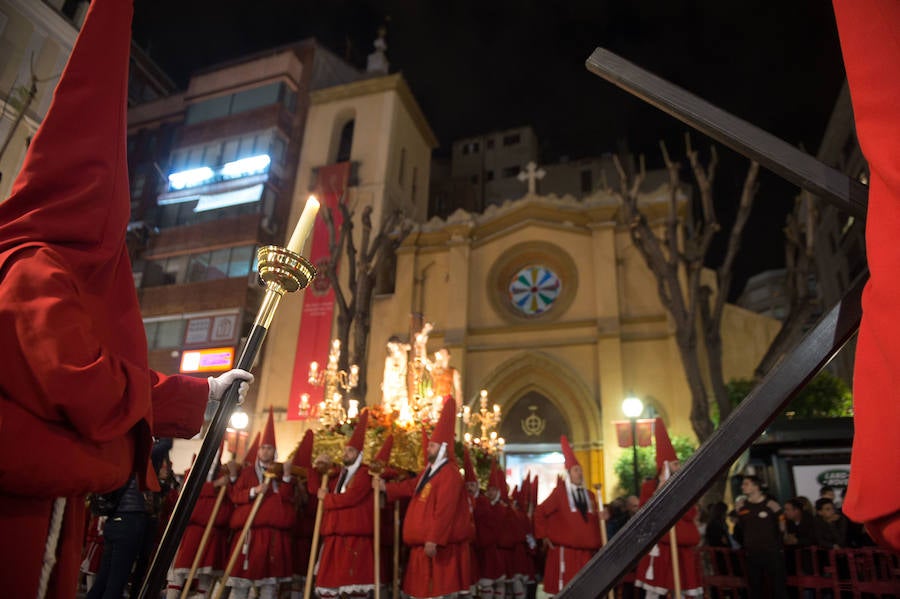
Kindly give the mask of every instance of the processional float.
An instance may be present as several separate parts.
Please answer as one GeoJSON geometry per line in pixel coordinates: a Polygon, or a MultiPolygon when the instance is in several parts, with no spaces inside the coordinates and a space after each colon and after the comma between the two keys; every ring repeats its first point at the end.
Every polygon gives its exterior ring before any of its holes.
{"type": "MultiPolygon", "coordinates": [[[[307,287],[316,274],[315,268],[301,253],[313,226],[320,203],[310,196],[286,248],[272,245],[260,247],[257,254],[259,279],[266,291],[249,336],[241,352],[236,368],[251,370],[283,295],[307,287]]],[[[240,381],[235,381],[227,391],[221,400],[204,438],[193,467],[187,477],[140,591],[139,599],[157,598],[166,581],[166,576],[203,486],[205,479],[220,446],[232,413],[238,404],[240,381]]]]}
{"type": "MultiPolygon", "coordinates": [[[[791,352],[773,368],[686,463],[610,541],[585,566],[556,597],[563,599],[601,597],[614,588],[616,584],[714,482],[717,477],[749,446],[790,401],[840,350],[860,327],[862,290],[868,275],[867,270],[856,279],[841,300],[827,312],[791,352]]],[[[602,48],[597,48],[586,62],[587,69],[750,159],[860,220],[865,220],[868,194],[867,187],[774,136],[736,117],[602,48]]]]}

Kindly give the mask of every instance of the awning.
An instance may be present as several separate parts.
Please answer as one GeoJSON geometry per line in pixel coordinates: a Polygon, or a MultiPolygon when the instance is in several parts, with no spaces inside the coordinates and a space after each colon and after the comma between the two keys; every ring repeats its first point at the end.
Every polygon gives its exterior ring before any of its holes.
{"type": "Polygon", "coordinates": [[[198,203],[193,212],[200,212],[259,201],[261,199],[264,187],[262,183],[251,187],[215,194],[208,194],[200,195],[198,203]]]}

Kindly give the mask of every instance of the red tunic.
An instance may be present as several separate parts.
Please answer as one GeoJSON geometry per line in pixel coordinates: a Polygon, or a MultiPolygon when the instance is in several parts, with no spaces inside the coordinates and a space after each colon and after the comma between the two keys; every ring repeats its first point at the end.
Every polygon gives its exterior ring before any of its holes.
{"type": "MultiPolygon", "coordinates": [[[[294,485],[274,478],[265,494],[241,549],[241,554],[229,579],[229,586],[243,586],[273,584],[290,579],[292,574],[291,537],[290,532],[294,525],[296,516],[293,502],[295,489],[294,485]]],[[[264,476],[257,476],[255,464],[245,466],[231,490],[231,499],[235,506],[230,521],[230,526],[234,532],[229,554],[234,551],[238,538],[256,499],[250,497],[250,490],[263,482],[264,476]]]]}
{"type": "MultiPolygon", "coordinates": [[[[697,515],[697,507],[692,507],[676,524],[675,528],[679,566],[681,592],[687,596],[703,596],[701,565],[694,550],[700,542],[700,535],[694,521],[697,515]]],[[[674,591],[674,584],[670,537],[668,531],[658,542],[653,550],[642,558],[637,569],[636,586],[653,591],[660,595],[674,591]]]]}
{"type": "Polygon", "coordinates": [[[454,593],[468,589],[472,579],[470,547],[469,509],[463,480],[453,462],[447,462],[416,492],[416,487],[423,476],[424,472],[414,479],[386,485],[389,502],[404,496],[411,496],[403,527],[403,540],[410,549],[409,560],[403,584],[403,591],[415,598],[432,597],[454,593]],[[437,554],[432,558],[426,556],[424,546],[426,542],[437,543],[437,554]]]}
{"type": "Polygon", "coordinates": [[[317,476],[313,478],[314,471],[310,471],[307,479],[298,481],[295,524],[292,528],[292,550],[293,570],[294,576],[305,577],[308,569],[311,547],[311,542],[315,526],[315,519],[318,502],[316,494],[319,484],[317,476]],[[305,485],[302,489],[298,485],[305,485]]]}
{"type": "Polygon", "coordinates": [[[594,495],[586,490],[585,494],[590,507],[588,512],[584,517],[570,502],[566,484],[560,484],[554,490],[535,510],[534,518],[535,536],[539,539],[549,539],[553,546],[547,553],[544,578],[544,591],[550,594],[555,594],[570,581],[602,545],[597,508],[594,495]]]}
{"type": "MultiPolygon", "coordinates": [[[[186,574],[189,572],[199,548],[202,537],[212,514],[220,489],[215,487],[212,482],[204,482],[201,492],[184,533],[173,566],[174,572],[186,574]]],[[[198,572],[208,574],[221,574],[226,564],[229,532],[229,523],[233,507],[226,487],[225,494],[218,510],[202,557],[198,565],[198,572]]]]}
{"type": "MultiPolygon", "coordinates": [[[[322,547],[316,581],[317,588],[338,589],[370,587],[374,584],[374,548],[373,541],[374,519],[374,499],[371,476],[367,466],[361,464],[341,494],[336,492],[338,476],[334,481],[331,491],[323,500],[322,547]]],[[[381,580],[385,582],[387,560],[382,556],[381,580]]]]}
{"type": "Polygon", "coordinates": [[[167,377],[151,371],[109,349],[108,336],[84,307],[88,290],[80,289],[52,248],[27,249],[2,272],[0,294],[0,357],[9,376],[4,376],[0,398],[0,529],[4,538],[17,538],[16,544],[0,544],[0,563],[18,575],[5,581],[4,593],[11,597],[35,596],[55,497],[67,498],[57,550],[57,560],[47,597],[75,597],[83,537],[85,493],[111,491],[124,484],[131,472],[140,472],[143,485],[157,483],[155,475],[148,475],[151,421],[156,435],[189,438],[201,428],[209,391],[206,380],[182,376],[167,377]],[[26,439],[29,451],[22,451],[26,439]]]}
{"type": "Polygon", "coordinates": [[[900,551],[900,496],[891,482],[900,479],[900,444],[887,439],[900,424],[900,405],[891,391],[900,385],[900,281],[900,246],[897,241],[900,224],[900,113],[896,100],[900,95],[900,46],[896,37],[900,26],[900,4],[894,0],[834,0],[834,7],[851,97],[857,136],[870,169],[870,180],[866,226],[866,252],[871,275],[863,295],[863,315],[857,342],[853,386],[855,431],[848,488],[842,510],[855,521],[865,522],[868,530],[879,543],[900,551]]]}
{"type": "Polygon", "coordinates": [[[132,2],[123,0],[93,0],[50,107],[30,146],[9,198],[0,203],[0,364],[0,537],[16,541],[1,544],[0,559],[4,569],[3,596],[36,597],[54,498],[66,498],[57,544],[57,560],[46,597],[75,597],[83,536],[85,493],[113,491],[135,473],[143,486],[157,484],[149,463],[151,435],[192,437],[201,427],[209,389],[205,380],[157,377],[148,368],[147,345],[125,240],[130,209],[126,145],[126,117],[132,2]]]}
{"type": "Polygon", "coordinates": [[[534,560],[534,556],[527,543],[527,537],[530,532],[530,521],[527,514],[513,505],[510,509],[510,513],[512,517],[510,524],[509,522],[510,529],[515,531],[513,553],[513,574],[523,576],[527,580],[533,580],[535,572],[534,560]]]}

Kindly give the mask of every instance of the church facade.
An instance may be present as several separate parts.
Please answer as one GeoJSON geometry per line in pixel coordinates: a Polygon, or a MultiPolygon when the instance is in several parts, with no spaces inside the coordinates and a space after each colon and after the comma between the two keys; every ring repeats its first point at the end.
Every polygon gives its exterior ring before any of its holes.
{"type": "MultiPolygon", "coordinates": [[[[418,223],[398,249],[391,292],[374,296],[366,361],[367,404],[380,402],[387,339],[395,336],[412,344],[411,315],[435,324],[428,341],[428,353],[447,347],[451,366],[461,371],[463,403],[476,411],[482,388],[503,413],[498,432],[507,440],[507,464],[513,479],[559,452],[559,434],[568,434],[591,483],[603,483],[607,499],[617,486],[612,469],[618,454],[614,421],[623,419],[621,402],[630,393],[641,397],[651,412],[664,418],[672,434],[693,436],[689,422],[690,398],[669,316],[659,300],[656,284],[622,222],[616,197],[602,190],[582,199],[538,195],[533,192],[476,214],[459,211],[444,219],[425,221],[430,155],[437,142],[401,75],[384,75],[312,93],[291,218],[295,222],[320,170],[341,158],[354,164],[345,199],[357,216],[370,205],[374,223],[397,207],[418,223]]],[[[303,306],[313,298],[309,289],[282,302],[264,349],[266,356],[258,381],[257,417],[271,404],[286,411],[277,424],[280,455],[287,455],[306,428],[317,426],[315,421],[292,418],[297,379],[307,374],[299,354],[310,337],[303,306]]],[[[723,319],[725,378],[748,377],[779,327],[777,322],[729,304],[723,319]]],[[[640,205],[651,220],[663,216],[669,190],[664,186],[646,193],[640,205]]]]}
{"type": "MultiPolygon", "coordinates": [[[[689,420],[691,397],[682,369],[672,323],[657,294],[656,283],[620,219],[617,199],[601,191],[584,200],[530,194],[475,215],[459,211],[445,220],[433,219],[407,237],[398,254],[395,293],[375,298],[369,349],[369,389],[378,389],[382,343],[392,335],[405,336],[411,313],[420,313],[435,326],[428,349],[449,348],[452,365],[460,370],[466,404],[477,410],[479,390],[485,389],[504,414],[499,433],[507,440],[508,461],[527,467],[528,460],[558,449],[559,434],[568,434],[591,483],[603,483],[609,495],[617,486],[612,467],[618,455],[614,421],[625,419],[620,406],[627,395],[638,395],[652,412],[664,418],[672,434],[693,436],[689,420]],[[518,453],[532,458],[514,460],[518,453]]],[[[752,376],[753,369],[777,331],[778,322],[729,304],[723,318],[725,379],[752,376]]],[[[651,217],[664,214],[669,189],[661,187],[642,198],[642,209],[651,217]]]]}

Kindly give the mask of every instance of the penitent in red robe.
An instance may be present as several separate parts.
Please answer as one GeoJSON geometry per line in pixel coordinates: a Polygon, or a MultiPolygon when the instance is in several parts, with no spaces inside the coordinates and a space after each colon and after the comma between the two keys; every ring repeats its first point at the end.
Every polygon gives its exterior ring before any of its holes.
{"type": "MultiPolygon", "coordinates": [[[[675,529],[680,578],[680,587],[683,595],[690,597],[702,597],[704,593],[702,581],[701,564],[694,550],[700,542],[700,535],[695,522],[697,515],[697,507],[692,507],[676,522],[675,529]]],[[[668,531],[647,555],[642,558],[637,569],[637,580],[636,585],[647,590],[663,595],[674,591],[674,583],[671,546],[671,538],[668,531]]]]}
{"type": "MultiPolygon", "coordinates": [[[[335,492],[339,477],[335,477],[331,492],[323,498],[322,547],[316,581],[316,587],[327,589],[340,589],[344,592],[372,590],[374,583],[374,499],[371,476],[367,466],[360,465],[342,493],[335,492]]],[[[381,581],[388,581],[386,567],[390,560],[387,556],[381,556],[381,581]]]]}
{"type": "Polygon", "coordinates": [[[896,491],[896,481],[900,480],[900,445],[892,436],[900,425],[900,402],[895,398],[900,384],[900,248],[897,241],[900,228],[900,49],[900,3],[895,0],[834,0],[834,9],[850,91],[857,136],[870,168],[870,179],[866,228],[866,250],[871,275],[862,297],[863,314],[857,344],[853,385],[855,430],[848,490],[842,509],[853,520],[866,523],[867,531],[882,545],[900,550],[900,495],[896,491]]]}
{"type": "Polygon", "coordinates": [[[537,507],[534,516],[535,536],[539,539],[549,539],[553,546],[547,553],[544,580],[544,591],[549,594],[555,594],[571,580],[602,545],[597,508],[592,492],[585,492],[590,508],[584,517],[569,499],[566,484],[560,482],[548,498],[537,507]]]}
{"type": "Polygon", "coordinates": [[[198,573],[217,575],[223,573],[227,560],[228,539],[230,531],[229,522],[233,508],[227,487],[215,487],[213,482],[207,481],[203,485],[178,549],[173,565],[175,573],[188,575],[200,546],[201,539],[212,516],[221,488],[225,490],[202,556],[198,564],[198,573]]]}
{"type": "Polygon", "coordinates": [[[413,598],[433,597],[455,593],[468,589],[473,579],[472,574],[470,512],[463,479],[453,462],[446,462],[416,493],[415,489],[425,472],[414,479],[386,485],[388,501],[411,497],[403,524],[403,540],[410,550],[409,559],[402,590],[413,598]],[[425,554],[424,546],[426,542],[437,543],[437,554],[432,558],[425,554]]]}
{"type": "Polygon", "coordinates": [[[3,590],[4,597],[37,597],[47,539],[58,539],[46,597],[75,597],[84,522],[84,494],[111,491],[136,473],[143,488],[159,484],[149,465],[151,435],[190,437],[200,430],[209,390],[205,380],[179,376],[165,377],[149,370],[146,339],[125,242],[130,206],[126,156],[126,117],[132,7],[131,0],[93,0],[45,119],[34,136],[8,199],[0,203],[0,454],[0,539],[0,562],[4,565],[3,590]],[[61,522],[50,515],[65,500],[61,522]]]}
{"type": "MultiPolygon", "coordinates": [[[[252,523],[248,537],[244,543],[246,550],[239,558],[229,580],[229,586],[246,587],[252,585],[275,584],[292,579],[292,566],[291,531],[295,524],[296,515],[294,503],[295,485],[281,480],[272,480],[252,523]]],[[[234,534],[229,552],[233,552],[238,536],[248,517],[255,499],[250,497],[250,490],[263,482],[263,476],[258,475],[254,463],[244,467],[231,490],[231,499],[235,506],[230,524],[234,534]]]]}

